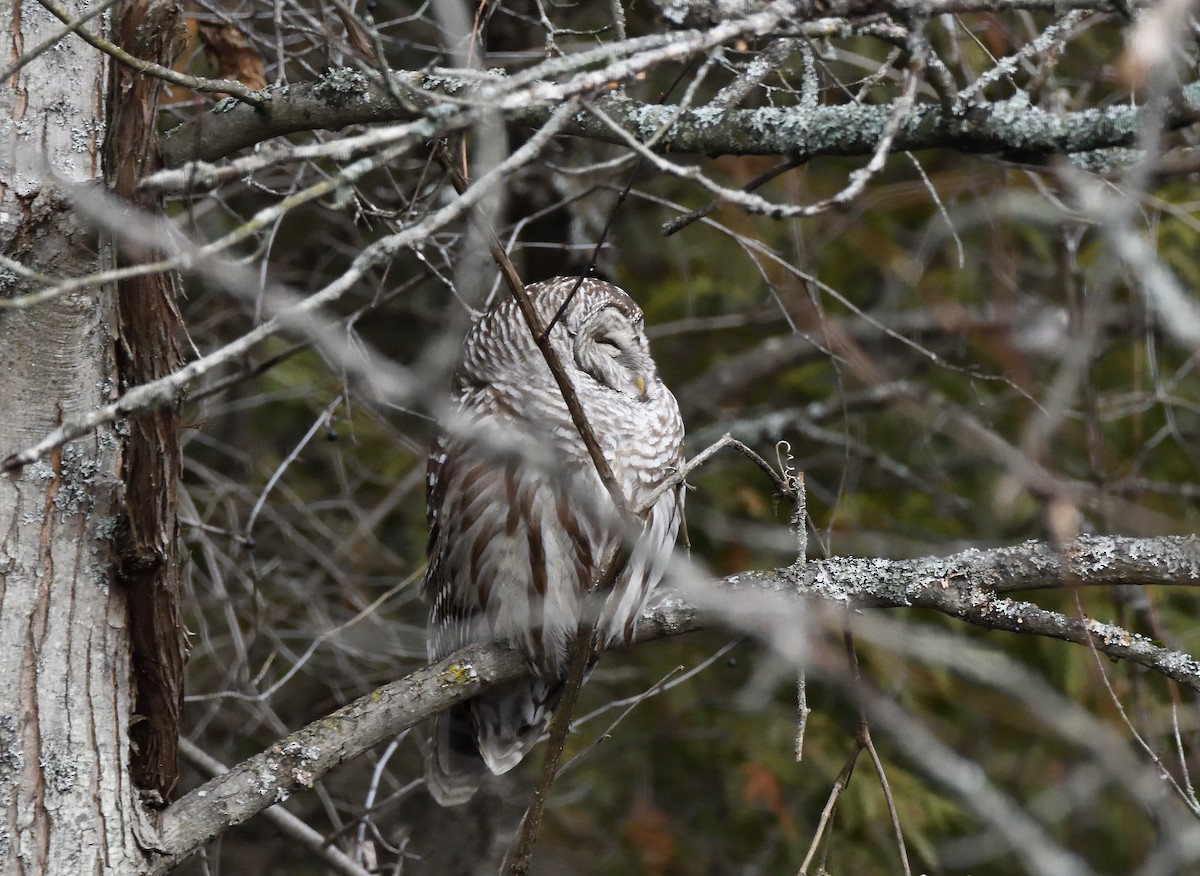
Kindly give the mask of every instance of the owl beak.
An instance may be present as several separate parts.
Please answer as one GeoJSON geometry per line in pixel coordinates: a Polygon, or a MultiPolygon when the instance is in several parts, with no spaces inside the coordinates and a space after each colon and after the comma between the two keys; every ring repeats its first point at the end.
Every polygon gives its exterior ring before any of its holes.
{"type": "Polygon", "coordinates": [[[646,380],[644,376],[640,374],[637,374],[634,379],[634,383],[642,400],[645,400],[646,396],[646,380]]]}

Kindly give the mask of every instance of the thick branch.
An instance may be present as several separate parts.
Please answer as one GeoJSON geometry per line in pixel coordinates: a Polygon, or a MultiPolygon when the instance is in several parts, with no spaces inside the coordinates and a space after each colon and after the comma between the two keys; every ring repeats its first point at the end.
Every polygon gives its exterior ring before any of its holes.
{"type": "MultiPolygon", "coordinates": [[[[858,608],[923,607],[981,626],[1087,644],[1113,658],[1128,658],[1200,692],[1200,663],[1187,654],[1163,648],[1141,636],[1095,621],[1072,618],[996,594],[1061,585],[1149,584],[1195,586],[1200,584],[1200,539],[1173,537],[1138,539],[1102,536],[1081,538],[1059,550],[1038,542],[987,551],[972,549],[947,557],[900,561],[849,558],[809,562],[802,582],[793,568],[741,573],[716,583],[701,607],[667,590],[639,623],[638,640],[662,638],[737,620],[737,612],[728,610],[754,592],[794,599],[798,596],[858,608]]],[[[181,798],[162,814],[160,845],[165,853],[153,872],[163,873],[218,834],[306,787],[343,761],[356,756],[405,729],[496,684],[522,677],[529,670],[518,652],[498,645],[473,646],[375,691],[300,730],[181,798]]]]}
{"type": "MultiPolygon", "coordinates": [[[[274,93],[265,112],[242,106],[216,108],[174,129],[162,146],[166,165],[175,167],[189,160],[211,161],[269,138],[299,131],[342,128],[348,125],[412,120],[425,111],[435,129],[452,130],[468,124],[473,116],[467,103],[485,102],[504,80],[473,82],[442,75],[399,73],[396,78],[407,86],[400,102],[360,74],[338,71],[316,82],[289,86],[287,93],[274,93]],[[446,101],[421,110],[404,96],[415,92],[428,99],[465,101],[459,108],[446,101]],[[350,84],[343,90],[332,89],[328,82],[338,73],[350,84]]],[[[644,103],[616,93],[592,103],[631,136],[658,152],[749,155],[786,155],[805,160],[820,156],[869,156],[873,152],[896,108],[893,104],[773,107],[724,111],[701,107],[681,111],[677,106],[644,103]]],[[[999,101],[979,100],[960,117],[946,115],[938,104],[917,105],[899,127],[893,151],[951,148],[974,153],[997,153],[1026,158],[1135,145],[1141,119],[1138,108],[1125,105],[1063,113],[1047,112],[1018,97],[999,101]]],[[[539,99],[553,84],[537,83],[524,106],[516,99],[520,92],[509,93],[502,108],[513,121],[542,124],[570,93],[549,95],[555,99],[539,99]]],[[[1200,115],[1200,82],[1182,86],[1165,117],[1172,129],[1193,123],[1200,115]]],[[[621,137],[594,115],[583,111],[572,118],[563,133],[608,142],[621,142],[621,137]]]]}
{"type": "MultiPolygon", "coordinates": [[[[1035,10],[1058,11],[1077,8],[1101,11],[1119,11],[1127,15],[1126,8],[1110,0],[890,0],[824,0],[819,4],[822,14],[830,16],[862,16],[874,14],[908,13],[929,16],[941,14],[957,14],[973,12],[1010,12],[1020,10],[1035,10]]],[[[754,0],[651,0],[651,4],[667,26],[675,28],[702,28],[746,14],[760,4],[754,0]]],[[[1133,8],[1141,5],[1132,3],[1133,8]]]]}

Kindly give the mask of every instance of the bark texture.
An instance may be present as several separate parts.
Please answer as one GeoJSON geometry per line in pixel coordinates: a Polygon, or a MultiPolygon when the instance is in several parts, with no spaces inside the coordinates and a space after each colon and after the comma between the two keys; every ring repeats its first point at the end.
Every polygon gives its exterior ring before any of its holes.
{"type": "MultiPolygon", "coordinates": [[[[113,429],[104,429],[0,480],[0,695],[0,874],[129,873],[143,857],[135,835],[139,810],[129,777],[130,653],[124,592],[111,581],[112,545],[120,504],[120,442],[113,429]]],[[[57,276],[88,274],[104,266],[105,257],[95,232],[80,223],[54,177],[85,186],[99,175],[107,74],[104,56],[64,44],[29,63],[0,89],[0,252],[43,274],[57,276]]],[[[66,412],[91,408],[116,395],[114,299],[100,289],[89,289],[32,309],[0,312],[0,447],[19,447],[53,427],[66,412]]],[[[0,4],[0,31],[6,63],[62,27],[35,3],[0,4]]],[[[25,279],[0,270],[0,296],[29,291],[25,279]]]]}
{"type": "MultiPolygon", "coordinates": [[[[117,545],[116,575],[128,598],[134,679],[133,774],[135,783],[165,801],[171,799],[178,777],[178,735],[184,688],[185,641],[180,613],[176,507],[181,465],[178,405],[142,411],[126,420],[123,472],[125,504],[117,545]]],[[[117,358],[122,390],[160,378],[176,370],[184,361],[185,331],[177,305],[176,279],[173,273],[132,278],[117,284],[118,333],[117,358]]],[[[136,192],[138,180],[159,168],[154,122],[162,81],[114,64],[108,129],[104,152],[105,179],[116,195],[139,209],[156,212],[162,208],[158,198],[136,192]]],[[[118,7],[115,40],[135,57],[170,66],[182,37],[182,8],[172,0],[130,0],[118,7]]],[[[117,266],[125,267],[155,256],[114,240],[117,266]]]]}

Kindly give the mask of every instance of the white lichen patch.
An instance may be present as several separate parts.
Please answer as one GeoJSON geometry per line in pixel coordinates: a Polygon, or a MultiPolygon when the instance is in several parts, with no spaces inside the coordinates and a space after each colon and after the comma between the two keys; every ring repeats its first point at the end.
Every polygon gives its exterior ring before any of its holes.
{"type": "MultiPolygon", "coordinates": [[[[434,74],[425,74],[419,83],[422,90],[435,92],[448,95],[457,93],[467,87],[467,83],[463,78],[434,74]]],[[[486,97],[486,94],[480,96],[486,97]]]]}
{"type": "Polygon", "coordinates": [[[274,798],[273,802],[282,802],[290,796],[286,788],[280,786],[278,780],[280,764],[273,759],[267,759],[255,774],[252,781],[252,786],[259,795],[265,797],[269,796],[274,798]]]}
{"type": "Polygon", "coordinates": [[[319,757],[320,749],[315,746],[304,747],[300,742],[292,740],[281,747],[276,747],[275,750],[284,755],[290,757],[300,758],[302,760],[311,761],[319,757]]]}
{"type": "Polygon", "coordinates": [[[850,600],[845,588],[833,579],[826,568],[820,567],[809,588],[811,592],[824,598],[844,602],[850,600]]]}
{"type": "Polygon", "coordinates": [[[78,444],[69,444],[63,448],[61,460],[61,478],[53,500],[54,507],[59,511],[60,521],[64,521],[69,517],[90,510],[94,492],[95,477],[99,470],[99,462],[91,456],[78,444]]]}
{"type": "Polygon", "coordinates": [[[1149,644],[1148,640],[1138,635],[1130,633],[1122,628],[1088,619],[1086,625],[1089,633],[1108,646],[1118,645],[1126,647],[1132,646],[1139,641],[1144,644],[1149,644]]]}
{"type": "Polygon", "coordinates": [[[1117,552],[1116,546],[1112,539],[1107,537],[1099,537],[1091,540],[1089,546],[1089,562],[1085,570],[1093,573],[1102,571],[1113,564],[1117,552]]]}
{"type": "MultiPolygon", "coordinates": [[[[21,277],[13,271],[6,267],[0,267],[0,296],[9,297],[23,292],[25,287],[21,277]]],[[[11,221],[11,214],[4,212],[0,212],[0,225],[7,224],[11,221]]]]}
{"type": "Polygon", "coordinates": [[[114,430],[106,427],[100,427],[96,433],[97,441],[100,448],[106,450],[116,450],[121,446],[114,430]]]}
{"type": "Polygon", "coordinates": [[[25,479],[31,481],[48,481],[54,477],[54,471],[52,466],[44,460],[40,459],[25,467],[24,472],[25,479]]]}
{"type": "Polygon", "coordinates": [[[714,126],[720,124],[725,118],[727,114],[727,110],[723,107],[702,106],[694,109],[690,114],[689,118],[696,126],[701,128],[714,126]]]}
{"type": "Polygon", "coordinates": [[[1017,601],[1010,598],[992,600],[986,609],[989,613],[1014,620],[1019,624],[1023,623],[1025,614],[1037,609],[1037,606],[1025,601],[1017,601]]]}
{"type": "Polygon", "coordinates": [[[649,619],[663,619],[670,616],[675,616],[689,609],[689,604],[675,593],[664,593],[661,597],[645,607],[642,612],[642,617],[649,619]]]}
{"type": "MultiPolygon", "coordinates": [[[[305,746],[294,740],[281,745],[272,746],[271,752],[293,761],[292,765],[287,770],[291,781],[303,787],[311,788],[315,779],[315,771],[311,768],[320,756],[320,749],[316,746],[305,746]]],[[[274,773],[282,768],[283,764],[270,759],[268,765],[272,771],[272,784],[277,780],[274,773]]],[[[287,789],[275,787],[277,796],[282,792],[285,800],[288,793],[287,789]]],[[[264,789],[260,793],[268,793],[264,789]]]]}
{"type": "Polygon", "coordinates": [[[1161,664],[1166,672],[1172,676],[1183,675],[1195,677],[1200,676],[1200,664],[1191,656],[1183,652],[1171,651],[1166,654],[1161,664]]]}
{"type": "Polygon", "coordinates": [[[69,793],[74,788],[78,774],[78,768],[74,760],[64,756],[51,748],[39,758],[39,766],[41,767],[46,787],[58,793],[69,793]]]}
{"type": "Polygon", "coordinates": [[[95,520],[94,531],[97,538],[107,541],[111,541],[116,534],[118,523],[118,518],[114,516],[102,516],[95,520]]]}
{"type": "Polygon", "coordinates": [[[312,91],[315,95],[329,99],[344,99],[352,95],[360,95],[366,97],[369,101],[369,81],[360,71],[350,68],[331,68],[319,78],[312,91]]]}
{"type": "Polygon", "coordinates": [[[82,127],[76,125],[71,127],[70,131],[71,143],[71,150],[76,153],[85,154],[91,151],[93,144],[91,132],[82,127]]]}
{"type": "Polygon", "coordinates": [[[10,715],[0,715],[0,788],[15,781],[24,763],[23,755],[18,736],[18,726],[16,718],[10,715]]]}

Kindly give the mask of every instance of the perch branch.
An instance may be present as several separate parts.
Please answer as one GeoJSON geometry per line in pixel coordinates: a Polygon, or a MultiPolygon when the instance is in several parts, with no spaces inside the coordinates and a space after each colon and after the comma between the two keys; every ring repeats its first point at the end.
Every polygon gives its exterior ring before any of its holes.
{"type": "MultiPolygon", "coordinates": [[[[901,561],[849,558],[810,562],[802,578],[794,567],[732,575],[705,589],[698,602],[665,588],[638,624],[637,641],[662,638],[720,624],[738,623],[739,608],[755,595],[860,608],[924,607],[982,627],[1059,639],[1090,647],[1114,659],[1128,659],[1200,692],[1200,661],[1118,627],[1048,611],[998,594],[1050,587],[1066,579],[1078,586],[1122,584],[1200,586],[1200,537],[1131,538],[1089,535],[1068,543],[1059,550],[1038,541],[989,551],[971,549],[951,556],[901,561]]],[[[431,716],[500,683],[521,677],[529,671],[519,652],[497,645],[472,646],[385,686],[298,731],[187,794],[163,812],[159,841],[164,853],[151,872],[162,874],[233,824],[239,824],[314,782],[335,766],[431,716]]]]}
{"type": "MultiPolygon", "coordinates": [[[[296,842],[321,859],[335,873],[345,876],[370,876],[369,872],[357,864],[338,848],[328,844],[323,836],[305,822],[282,807],[271,807],[263,814],[283,835],[296,842]]],[[[182,756],[198,769],[213,777],[218,777],[229,771],[226,766],[186,739],[180,739],[180,749],[182,756]]]]}

